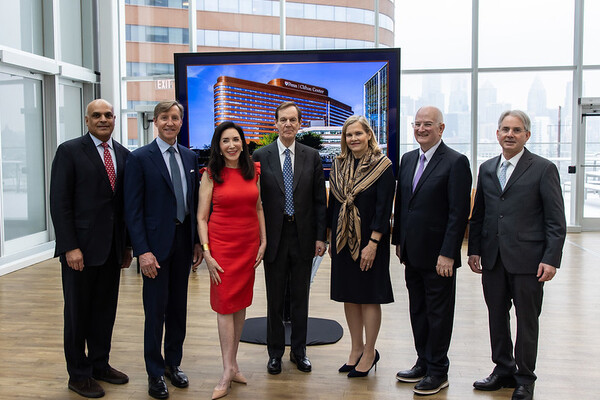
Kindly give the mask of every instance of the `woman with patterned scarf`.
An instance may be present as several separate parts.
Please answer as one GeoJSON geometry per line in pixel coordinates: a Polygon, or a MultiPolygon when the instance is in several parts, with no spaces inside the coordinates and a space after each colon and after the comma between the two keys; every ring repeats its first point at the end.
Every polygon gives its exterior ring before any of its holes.
{"type": "Polygon", "coordinates": [[[341,140],[341,155],[334,160],[330,176],[330,190],[327,213],[328,235],[330,243],[329,253],[331,257],[331,300],[343,302],[352,345],[348,360],[338,371],[348,373],[349,378],[366,376],[378,361],[380,356],[375,346],[381,323],[381,304],[394,302],[389,270],[390,254],[390,219],[395,188],[395,180],[390,159],[383,155],[365,116],[352,116],[343,124],[341,140]]]}

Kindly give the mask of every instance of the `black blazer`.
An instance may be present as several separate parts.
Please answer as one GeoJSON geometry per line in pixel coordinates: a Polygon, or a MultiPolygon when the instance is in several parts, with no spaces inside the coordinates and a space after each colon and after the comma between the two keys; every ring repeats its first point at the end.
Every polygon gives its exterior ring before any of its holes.
{"type": "Polygon", "coordinates": [[[113,145],[116,157],[116,165],[117,173],[114,193],[113,193],[105,167],[89,133],[84,136],[67,141],[59,146],[52,164],[50,188],[50,210],[56,237],[55,257],[77,248],[82,251],[85,265],[103,265],[108,258],[113,243],[117,252],[117,261],[121,263],[127,240],[123,212],[123,186],[126,160],[130,152],[113,139],[113,145]]]}
{"type": "Polygon", "coordinates": [[[467,157],[450,148],[442,142],[427,165],[413,193],[412,184],[419,156],[419,148],[403,155],[400,165],[395,203],[394,224],[392,243],[401,245],[401,262],[416,268],[436,269],[438,255],[454,259],[454,267],[459,267],[461,263],[460,251],[464,236],[470,209],[470,196],[472,180],[469,164],[467,157]]]}
{"type": "MultiPolygon", "coordinates": [[[[326,241],[326,199],[325,184],[321,160],[318,152],[314,149],[296,142],[295,147],[293,188],[294,192],[294,207],[299,241],[298,245],[302,255],[309,259],[314,256],[316,240],[326,241]]],[[[266,262],[271,262],[275,259],[280,241],[283,223],[283,218],[285,206],[285,192],[282,171],[277,143],[273,142],[269,145],[255,151],[253,155],[253,160],[261,163],[261,175],[260,179],[261,195],[265,217],[267,238],[267,247],[265,257],[266,262]]]]}
{"type": "Polygon", "coordinates": [[[497,156],[483,163],[480,168],[473,211],[470,223],[468,255],[481,255],[481,264],[483,268],[492,269],[499,253],[506,269],[513,274],[536,273],[540,262],[559,268],[566,231],[566,221],[558,171],[555,164],[524,149],[524,153],[515,168],[502,192],[496,173],[501,157],[497,156]]]}

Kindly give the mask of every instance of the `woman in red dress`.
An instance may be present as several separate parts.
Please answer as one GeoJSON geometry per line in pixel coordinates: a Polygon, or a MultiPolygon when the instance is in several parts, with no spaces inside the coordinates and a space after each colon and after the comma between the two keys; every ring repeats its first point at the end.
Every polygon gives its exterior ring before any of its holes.
{"type": "Polygon", "coordinates": [[[232,382],[247,383],[246,379],[239,369],[236,358],[247,307],[252,303],[255,268],[261,263],[266,247],[266,236],[264,216],[260,195],[260,165],[252,162],[242,129],[232,122],[223,122],[216,128],[212,139],[210,157],[207,168],[201,170],[202,178],[199,193],[200,198],[197,216],[200,239],[210,278],[210,299],[212,309],[217,312],[218,329],[224,368],[221,380],[214,389],[212,399],[216,399],[227,395],[232,382]]]}

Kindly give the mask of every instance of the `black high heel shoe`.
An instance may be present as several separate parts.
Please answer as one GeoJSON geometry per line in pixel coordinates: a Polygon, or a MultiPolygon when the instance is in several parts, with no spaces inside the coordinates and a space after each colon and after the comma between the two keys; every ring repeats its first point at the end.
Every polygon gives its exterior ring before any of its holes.
{"type": "Polygon", "coordinates": [[[346,373],[349,372],[355,368],[358,363],[359,363],[362,356],[362,353],[357,360],[356,364],[352,365],[345,364],[338,369],[338,372],[342,373],[346,373]]]}
{"type": "Polygon", "coordinates": [[[375,358],[372,365],[371,366],[368,371],[359,371],[354,368],[347,374],[348,378],[363,377],[367,376],[372,368],[375,367],[375,371],[376,369],[376,365],[380,358],[380,356],[377,350],[375,350],[375,358]]]}

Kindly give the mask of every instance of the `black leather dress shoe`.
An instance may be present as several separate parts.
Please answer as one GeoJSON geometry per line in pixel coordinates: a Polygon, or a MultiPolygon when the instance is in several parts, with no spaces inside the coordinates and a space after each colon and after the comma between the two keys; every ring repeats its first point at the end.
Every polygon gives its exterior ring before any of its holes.
{"type": "Polygon", "coordinates": [[[416,384],[413,390],[415,394],[424,395],[432,395],[437,393],[441,390],[449,386],[447,374],[442,376],[426,376],[420,381],[416,384]]]}
{"type": "Polygon", "coordinates": [[[185,373],[177,366],[167,366],[165,369],[165,376],[170,379],[171,383],[176,387],[181,388],[185,388],[189,386],[189,380],[185,373]]]}
{"type": "Polygon", "coordinates": [[[104,381],[113,384],[125,384],[129,382],[129,379],[127,375],[115,369],[108,365],[108,368],[103,370],[94,370],[93,375],[93,379],[104,381]]]}
{"type": "Polygon", "coordinates": [[[102,397],[106,394],[103,389],[96,380],[90,377],[80,381],[76,381],[69,379],[68,388],[73,391],[84,397],[91,398],[98,398],[102,397]]]}
{"type": "Polygon", "coordinates": [[[281,367],[281,358],[275,357],[271,357],[268,362],[267,367],[268,373],[274,375],[281,373],[282,368],[281,367]]]}
{"type": "Polygon", "coordinates": [[[396,375],[396,379],[401,382],[411,383],[418,382],[422,380],[426,372],[425,368],[417,365],[416,365],[411,368],[412,369],[399,371],[396,375]]]}
{"type": "Polygon", "coordinates": [[[165,399],[169,397],[167,385],[165,380],[163,376],[158,377],[148,377],[148,394],[152,397],[158,399],[165,399]]]}
{"type": "Polygon", "coordinates": [[[507,376],[502,376],[492,373],[487,377],[483,379],[477,381],[473,383],[474,388],[478,390],[487,391],[494,391],[498,390],[502,388],[516,388],[516,382],[513,375],[507,376]]]}
{"type": "Polygon", "coordinates": [[[311,362],[310,361],[306,355],[302,356],[298,356],[291,352],[290,355],[290,361],[295,364],[296,364],[298,370],[299,370],[303,372],[311,372],[312,368],[311,362]]]}
{"type": "Polygon", "coordinates": [[[514,391],[512,396],[512,400],[532,400],[533,398],[534,388],[534,384],[526,384],[522,385],[517,385],[516,389],[514,391]]]}

